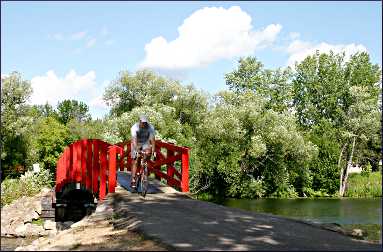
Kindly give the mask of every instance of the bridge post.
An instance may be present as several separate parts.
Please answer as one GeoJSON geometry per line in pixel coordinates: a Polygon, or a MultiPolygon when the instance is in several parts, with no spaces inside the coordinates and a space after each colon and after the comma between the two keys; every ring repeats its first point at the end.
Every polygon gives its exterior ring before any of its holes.
{"type": "Polygon", "coordinates": [[[106,171],[108,167],[107,160],[107,149],[106,149],[104,144],[101,145],[100,159],[101,163],[100,174],[99,196],[100,200],[102,200],[105,198],[106,192],[106,171]]]}
{"type": "Polygon", "coordinates": [[[109,163],[108,167],[109,171],[108,182],[108,193],[112,193],[115,192],[116,182],[116,165],[117,157],[116,146],[111,146],[108,148],[109,156],[109,163]]]}
{"type": "MultiPolygon", "coordinates": [[[[168,176],[173,178],[174,172],[174,161],[173,163],[167,164],[167,174],[168,176]]],[[[173,156],[174,156],[174,151],[167,149],[167,154],[166,159],[168,159],[173,156]]],[[[170,181],[168,180],[167,179],[167,183],[170,187],[172,185],[170,181]]]]}
{"type": "Polygon", "coordinates": [[[99,161],[99,143],[95,140],[93,140],[94,148],[94,157],[93,162],[92,181],[92,191],[95,195],[98,191],[98,180],[100,164],[99,161]]]}
{"type": "Polygon", "coordinates": [[[181,186],[181,191],[184,192],[189,192],[189,149],[186,149],[188,150],[182,152],[182,161],[181,186]]]}
{"type": "Polygon", "coordinates": [[[86,168],[87,162],[86,164],[87,147],[87,140],[85,139],[81,141],[81,149],[82,147],[81,156],[81,173],[82,177],[81,182],[83,185],[86,185],[86,168]]]}
{"type": "Polygon", "coordinates": [[[92,191],[92,169],[93,171],[92,160],[93,155],[92,146],[92,140],[88,140],[87,143],[87,164],[86,171],[87,169],[86,182],[86,188],[91,191],[92,191]]]}

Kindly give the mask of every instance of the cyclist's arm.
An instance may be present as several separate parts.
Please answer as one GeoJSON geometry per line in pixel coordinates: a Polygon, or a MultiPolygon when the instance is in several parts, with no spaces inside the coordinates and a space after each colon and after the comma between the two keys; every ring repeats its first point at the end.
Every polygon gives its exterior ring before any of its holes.
{"type": "Polygon", "coordinates": [[[155,154],[155,131],[153,127],[151,128],[152,130],[150,136],[150,141],[152,149],[152,154],[155,154]]]}
{"type": "Polygon", "coordinates": [[[132,148],[136,153],[138,152],[137,147],[138,147],[137,142],[137,134],[135,124],[133,127],[132,125],[131,131],[131,135],[132,141],[131,139],[132,144],[132,148]]]}

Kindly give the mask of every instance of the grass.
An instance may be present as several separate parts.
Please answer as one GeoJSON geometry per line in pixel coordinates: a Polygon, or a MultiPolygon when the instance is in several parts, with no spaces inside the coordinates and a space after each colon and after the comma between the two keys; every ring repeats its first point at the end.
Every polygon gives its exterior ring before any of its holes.
{"type": "Polygon", "coordinates": [[[378,197],[382,197],[382,176],[380,172],[373,172],[365,175],[357,174],[350,174],[348,179],[347,188],[345,194],[346,197],[363,198],[378,197]]]}
{"type": "Polygon", "coordinates": [[[381,233],[382,226],[379,224],[342,224],[341,226],[342,228],[350,233],[354,230],[352,229],[361,229],[363,232],[363,239],[366,240],[374,242],[382,242],[381,233]]]}
{"type": "Polygon", "coordinates": [[[42,218],[41,220],[40,218],[36,220],[32,220],[32,224],[39,225],[39,226],[43,226],[44,222],[42,218]]]}

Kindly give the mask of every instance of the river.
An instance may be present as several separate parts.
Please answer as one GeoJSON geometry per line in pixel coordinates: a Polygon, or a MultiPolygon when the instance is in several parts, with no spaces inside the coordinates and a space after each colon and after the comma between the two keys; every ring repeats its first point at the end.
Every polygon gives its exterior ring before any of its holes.
{"type": "Polygon", "coordinates": [[[253,200],[243,199],[227,199],[219,203],[229,207],[233,207],[251,211],[269,213],[282,216],[316,222],[323,223],[354,224],[382,224],[382,198],[365,198],[361,199],[357,198],[329,199],[330,198],[312,199],[306,199],[257,199],[253,200]]]}

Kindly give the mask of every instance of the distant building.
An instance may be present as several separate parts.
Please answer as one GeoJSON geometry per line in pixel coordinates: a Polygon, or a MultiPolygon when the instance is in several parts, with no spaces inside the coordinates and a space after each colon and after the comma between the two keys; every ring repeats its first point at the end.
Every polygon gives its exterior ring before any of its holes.
{"type": "Polygon", "coordinates": [[[348,170],[349,175],[351,173],[361,173],[362,169],[358,164],[357,165],[353,166],[355,165],[351,165],[348,170]]]}

